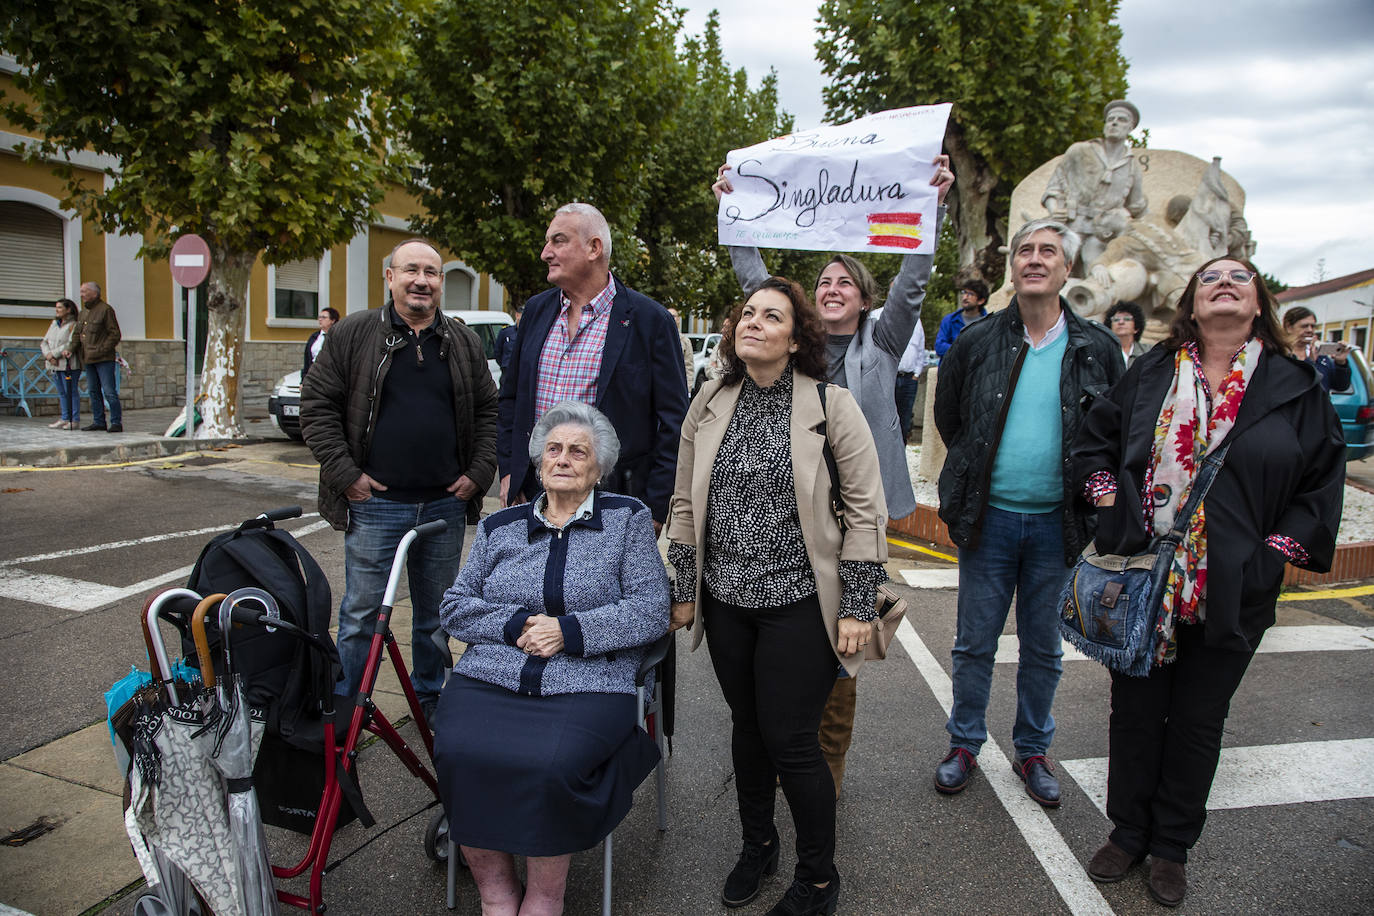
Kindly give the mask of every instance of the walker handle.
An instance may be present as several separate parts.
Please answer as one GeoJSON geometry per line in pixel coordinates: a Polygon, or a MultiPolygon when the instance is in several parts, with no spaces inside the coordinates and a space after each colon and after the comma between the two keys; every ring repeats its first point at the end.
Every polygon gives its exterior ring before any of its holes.
{"type": "Polygon", "coordinates": [[[437,534],[447,530],[448,524],[446,520],[442,519],[438,519],[418,526],[413,529],[417,537],[422,538],[433,534],[437,534]]]}

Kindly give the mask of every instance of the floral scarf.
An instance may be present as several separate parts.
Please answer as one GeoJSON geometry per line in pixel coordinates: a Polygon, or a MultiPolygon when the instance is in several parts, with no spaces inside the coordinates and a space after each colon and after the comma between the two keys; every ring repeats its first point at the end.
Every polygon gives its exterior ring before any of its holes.
{"type": "MultiPolygon", "coordinates": [[[[1146,488],[1150,498],[1144,501],[1156,535],[1167,534],[1185,504],[1204,457],[1222,443],[1234,425],[1243,398],[1263,347],[1261,340],[1253,337],[1233,355],[1229,371],[1213,395],[1205,377],[1197,368],[1201,360],[1195,343],[1188,343],[1176,352],[1174,385],[1164,401],[1157,420],[1146,488]]],[[[1205,504],[1199,506],[1174,557],[1157,626],[1160,636],[1154,664],[1172,662],[1176,654],[1175,624],[1196,623],[1204,619],[1207,569],[1205,504]]]]}

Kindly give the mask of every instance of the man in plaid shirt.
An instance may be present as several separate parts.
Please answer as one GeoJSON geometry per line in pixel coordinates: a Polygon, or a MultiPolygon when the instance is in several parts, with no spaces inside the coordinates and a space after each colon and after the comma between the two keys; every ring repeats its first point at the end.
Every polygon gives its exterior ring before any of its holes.
{"type": "Polygon", "coordinates": [[[558,209],[549,227],[541,257],[548,266],[548,279],[556,287],[531,297],[525,305],[520,331],[501,385],[497,443],[503,505],[531,499],[542,490],[528,454],[530,432],[541,415],[559,401],[576,400],[595,405],[611,420],[621,441],[620,460],[603,484],[608,490],[637,497],[649,506],[658,529],[664,523],[674,482],[679,437],[688,399],[677,326],[661,304],[623,285],[610,272],[611,237],[608,224],[599,210],[589,204],[571,203],[558,209]]]}

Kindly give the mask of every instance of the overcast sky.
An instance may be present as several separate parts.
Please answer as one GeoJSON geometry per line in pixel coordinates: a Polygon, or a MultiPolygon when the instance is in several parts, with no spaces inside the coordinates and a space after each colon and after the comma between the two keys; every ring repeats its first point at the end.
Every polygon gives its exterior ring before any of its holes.
{"type": "MultiPolygon", "coordinates": [[[[1222,168],[1238,180],[1247,193],[1245,214],[1258,245],[1258,265],[1292,286],[1316,282],[1318,259],[1325,258],[1325,277],[1330,278],[1374,267],[1374,80],[1374,0],[1122,0],[1120,15],[1131,100],[1139,106],[1152,147],[1181,150],[1204,159],[1222,156],[1222,168]]],[[[686,30],[700,34],[712,7],[720,9],[723,52],[731,66],[747,68],[753,85],[771,66],[778,71],[782,107],[795,115],[798,128],[819,124],[825,114],[820,94],[823,77],[814,56],[816,5],[799,0],[753,0],[748,4],[703,0],[675,0],[687,9],[686,30]]]]}

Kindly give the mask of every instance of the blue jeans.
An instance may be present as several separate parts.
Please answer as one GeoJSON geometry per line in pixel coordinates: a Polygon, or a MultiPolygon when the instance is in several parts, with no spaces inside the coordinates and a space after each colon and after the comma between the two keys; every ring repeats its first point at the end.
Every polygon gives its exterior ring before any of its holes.
{"type": "Polygon", "coordinates": [[[61,420],[79,423],[80,412],[79,369],[58,369],[51,371],[58,394],[61,420]]]}
{"type": "MultiPolygon", "coordinates": [[[[369,651],[376,614],[382,602],[397,546],[406,532],[418,525],[442,518],[448,522],[447,531],[413,541],[406,559],[412,610],[412,660],[411,681],[421,702],[439,699],[448,657],[432,637],[439,628],[439,603],[445,591],[451,586],[459,572],[467,503],[453,496],[422,503],[393,502],[375,495],[368,500],[349,503],[349,523],[345,538],[345,591],[340,608],[338,644],[349,697],[357,694],[369,651]]],[[[344,689],[336,684],[336,693],[344,689]]]]}
{"type": "Polygon", "coordinates": [[[1017,714],[1012,736],[1018,759],[1046,753],[1053,737],[1054,721],[1051,710],[1062,668],[1062,649],[1058,626],[1057,599],[1068,573],[1063,552],[1062,509],[1042,514],[1020,514],[987,506],[977,547],[959,549],[958,623],[953,654],[953,707],[946,727],[951,736],[951,748],[964,748],[976,756],[987,737],[985,718],[998,642],[1015,592],[1019,663],[1017,673],[1017,714]]]}
{"type": "Polygon", "coordinates": [[[895,381],[894,391],[897,411],[904,441],[909,440],[913,424],[913,411],[919,383],[919,379],[915,377],[905,377],[899,374],[895,381]]]}
{"type": "Polygon", "coordinates": [[[93,423],[97,426],[106,426],[105,407],[108,401],[110,412],[110,425],[122,425],[122,408],[117,389],[117,364],[113,359],[101,362],[87,364],[85,368],[93,423]]]}

